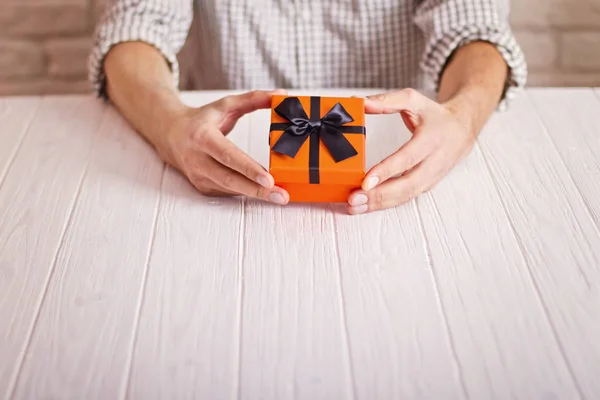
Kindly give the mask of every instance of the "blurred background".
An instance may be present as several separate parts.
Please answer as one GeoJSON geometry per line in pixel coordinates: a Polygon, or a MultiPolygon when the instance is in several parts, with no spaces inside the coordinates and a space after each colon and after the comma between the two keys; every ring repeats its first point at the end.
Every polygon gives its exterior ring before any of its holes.
{"type": "MultiPolygon", "coordinates": [[[[86,76],[86,64],[95,22],[101,15],[105,0],[0,0],[0,95],[25,94],[77,93],[90,91],[86,76]]],[[[600,0],[512,0],[512,26],[527,57],[530,73],[529,86],[600,86],[600,0]]]]}

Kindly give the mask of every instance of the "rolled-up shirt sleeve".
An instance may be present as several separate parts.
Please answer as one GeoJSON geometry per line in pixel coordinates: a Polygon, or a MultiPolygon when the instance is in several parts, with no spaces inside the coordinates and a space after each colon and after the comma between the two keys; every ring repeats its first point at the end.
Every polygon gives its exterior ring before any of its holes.
{"type": "Polygon", "coordinates": [[[512,32],[508,23],[509,7],[509,0],[424,0],[417,8],[415,15],[415,22],[425,35],[426,47],[421,62],[421,66],[425,73],[431,77],[437,90],[444,66],[455,50],[464,45],[474,41],[485,41],[495,45],[510,69],[509,75],[505,84],[505,90],[499,108],[504,109],[510,101],[525,86],[527,78],[527,67],[525,57],[512,32]]]}
{"type": "Polygon", "coordinates": [[[153,46],[160,51],[172,71],[173,83],[177,88],[179,81],[179,66],[176,56],[186,40],[193,16],[192,0],[112,0],[107,2],[106,10],[104,14],[96,28],[94,45],[88,60],[88,76],[93,89],[98,96],[106,98],[106,79],[103,66],[106,55],[112,47],[120,43],[134,41],[141,41],[153,46]]]}

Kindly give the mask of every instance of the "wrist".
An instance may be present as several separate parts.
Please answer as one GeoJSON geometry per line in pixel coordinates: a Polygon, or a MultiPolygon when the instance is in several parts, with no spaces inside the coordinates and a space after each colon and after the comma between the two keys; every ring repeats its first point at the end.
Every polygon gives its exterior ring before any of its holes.
{"type": "Polygon", "coordinates": [[[182,103],[176,103],[162,109],[156,124],[148,136],[161,159],[174,167],[178,167],[175,155],[177,150],[174,148],[182,131],[186,129],[187,122],[192,109],[182,103]]]}
{"type": "Polygon", "coordinates": [[[471,102],[466,99],[457,96],[441,104],[458,120],[458,122],[462,125],[469,136],[476,137],[480,129],[477,107],[471,102]]]}

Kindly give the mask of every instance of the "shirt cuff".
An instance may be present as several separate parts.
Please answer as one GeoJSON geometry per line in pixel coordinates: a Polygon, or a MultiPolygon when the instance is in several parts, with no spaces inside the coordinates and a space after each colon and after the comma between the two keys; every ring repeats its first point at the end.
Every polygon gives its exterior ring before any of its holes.
{"type": "Polygon", "coordinates": [[[501,100],[498,106],[498,110],[506,110],[512,100],[522,91],[526,84],[528,71],[525,58],[522,51],[510,29],[483,29],[479,27],[466,28],[452,32],[428,44],[421,66],[426,73],[432,78],[436,91],[438,90],[442,73],[445,66],[452,53],[462,46],[475,41],[485,41],[494,45],[502,56],[509,68],[509,72],[501,100]]]}
{"type": "Polygon", "coordinates": [[[155,47],[163,56],[167,62],[172,74],[173,83],[177,88],[179,84],[179,65],[175,54],[170,47],[166,32],[161,32],[160,26],[156,26],[144,19],[127,18],[127,21],[113,21],[100,25],[96,34],[96,41],[88,60],[88,78],[96,95],[108,101],[108,96],[106,92],[106,77],[103,66],[105,58],[110,49],[117,44],[125,42],[138,41],[144,42],[155,47]]]}

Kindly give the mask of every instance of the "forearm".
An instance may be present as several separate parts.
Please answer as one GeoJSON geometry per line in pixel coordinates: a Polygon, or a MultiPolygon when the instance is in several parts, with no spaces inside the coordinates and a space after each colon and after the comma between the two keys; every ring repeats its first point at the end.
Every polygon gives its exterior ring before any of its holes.
{"type": "Polygon", "coordinates": [[[456,113],[458,117],[473,135],[477,135],[500,101],[508,73],[508,67],[502,56],[492,44],[484,42],[472,42],[457,50],[445,69],[441,78],[438,99],[440,103],[446,106],[456,113]]]}
{"type": "Polygon", "coordinates": [[[107,79],[107,93],[111,101],[129,123],[154,146],[160,148],[164,143],[166,133],[172,122],[185,113],[186,108],[180,99],[177,89],[173,84],[172,76],[167,63],[159,51],[150,45],[140,42],[126,42],[117,45],[110,50],[105,59],[104,68],[107,79]]]}

